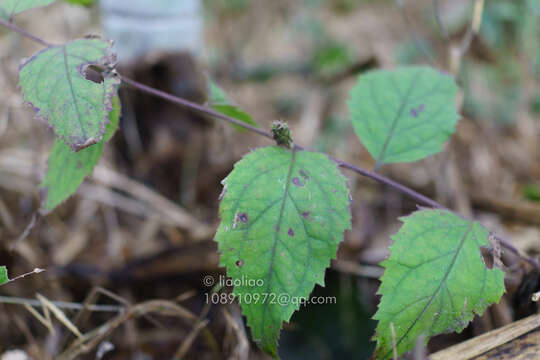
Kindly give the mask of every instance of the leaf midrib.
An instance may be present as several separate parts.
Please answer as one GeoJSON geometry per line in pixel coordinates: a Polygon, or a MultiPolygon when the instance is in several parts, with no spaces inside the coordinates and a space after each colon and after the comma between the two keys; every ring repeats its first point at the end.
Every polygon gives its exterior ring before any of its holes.
{"type": "Polygon", "coordinates": [[[392,122],[391,126],[384,143],[380,153],[376,161],[375,166],[375,170],[379,169],[382,164],[384,157],[386,151],[393,136],[398,121],[401,117],[406,106],[409,98],[412,93],[415,84],[418,80],[422,72],[419,69],[416,73],[403,99],[401,105],[392,122]]]}
{"type": "Polygon", "coordinates": [[[68,81],[70,93],[73,99],[74,106],[76,111],[77,117],[78,122],[79,122],[84,141],[83,142],[87,140],[87,134],[82,121],[80,111],[78,105],[77,99],[74,92],[73,85],[71,77],[71,74],[69,70],[66,45],[65,44],[62,48],[64,62],[64,66],[66,73],[66,77],[68,81]]]}
{"type": "Polygon", "coordinates": [[[9,16],[10,22],[14,16],[17,12],[17,8],[20,6],[21,0],[16,0],[15,4],[12,9],[11,14],[10,12],[9,16]]]}
{"type": "MultiPolygon", "coordinates": [[[[282,202],[276,227],[273,244],[267,279],[266,284],[265,294],[268,294],[270,287],[270,283],[273,271],[276,249],[278,241],[278,236],[285,207],[286,201],[288,194],[291,181],[292,171],[294,167],[296,149],[293,145],[291,152],[291,159],[289,167],[288,172],[285,190],[283,195],[282,202]]],[[[268,307],[268,302],[263,302],[263,311],[261,325],[261,330],[264,334],[264,328],[266,316],[266,311],[268,307]]]]}
{"type": "MultiPolygon", "coordinates": [[[[467,237],[471,231],[474,225],[474,222],[471,222],[461,239],[459,244],[453,257],[437,289],[433,293],[429,300],[418,315],[413,322],[406,331],[399,339],[396,343],[395,347],[397,348],[403,340],[407,337],[409,333],[432,303],[444,284],[445,284],[448,277],[454,266],[458,256],[462,248],[467,237]]],[[[387,358],[393,351],[393,348],[382,357],[387,358]]]]}

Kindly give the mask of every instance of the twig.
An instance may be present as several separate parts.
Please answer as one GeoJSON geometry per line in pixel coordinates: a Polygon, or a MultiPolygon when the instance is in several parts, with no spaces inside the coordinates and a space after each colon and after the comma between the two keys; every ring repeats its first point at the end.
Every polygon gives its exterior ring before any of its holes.
{"type": "Polygon", "coordinates": [[[5,27],[13,31],[18,33],[23,36],[26,37],[31,40],[47,47],[55,46],[53,44],[49,43],[42,39],[22,29],[10,22],[0,19],[0,25],[5,27]]]}
{"type": "Polygon", "coordinates": [[[333,159],[339,166],[353,171],[363,176],[371,178],[381,183],[394,188],[395,189],[422,203],[431,207],[443,209],[448,210],[447,208],[433,200],[403,185],[395,181],[385,177],[377,173],[358,167],[354,165],[337,159],[333,159]]]}
{"type": "MultiPolygon", "coordinates": [[[[78,338],[82,340],[83,336],[79,329],[74,325],[60,308],[59,308],[52,302],[42,295],[38,293],[36,296],[42,306],[43,311],[46,315],[46,318],[49,322],[49,324],[52,324],[49,314],[49,310],[53,314],[58,321],[59,321],[78,338]]],[[[34,309],[27,305],[26,305],[33,314],[38,313],[34,309]]],[[[54,330],[51,332],[54,333],[54,330]]]]}
{"type": "Polygon", "coordinates": [[[459,47],[457,51],[456,58],[452,62],[451,66],[451,70],[453,74],[457,74],[461,66],[463,59],[469,50],[474,36],[478,34],[481,25],[483,13],[484,5],[484,0],[475,0],[472,17],[471,24],[463,38],[459,47]]]}
{"type": "Polygon", "coordinates": [[[249,345],[241,315],[237,307],[231,306],[232,312],[234,313],[230,313],[227,307],[223,307],[223,312],[225,319],[235,334],[237,339],[237,344],[230,357],[231,358],[241,360],[248,360],[249,356],[249,345]]]}
{"type": "Polygon", "coordinates": [[[193,343],[202,329],[206,327],[209,321],[207,320],[203,320],[196,324],[193,328],[189,334],[184,340],[178,349],[174,356],[174,360],[178,360],[183,359],[191,347],[193,343]]]}
{"type": "Polygon", "coordinates": [[[210,108],[204,106],[181,98],[132,80],[124,76],[120,75],[121,81],[141,91],[166,100],[179,105],[190,108],[192,109],[211,116],[216,117],[228,122],[242,127],[266,137],[272,139],[272,134],[266,131],[233,118],[229,117],[210,108]]]}
{"type": "Polygon", "coordinates": [[[428,52],[422,42],[419,38],[414,30],[414,25],[407,14],[403,0],[394,0],[395,5],[397,6],[409,32],[410,32],[412,38],[415,45],[420,51],[428,61],[433,66],[437,65],[437,62],[431,53],[428,52]]]}
{"type": "Polygon", "coordinates": [[[435,353],[430,354],[430,359],[433,360],[472,359],[513,340],[540,327],[540,315],[536,314],[528,317],[524,319],[513,322],[501,328],[496,329],[466,341],[460,343],[435,353]]]}
{"type": "Polygon", "coordinates": [[[212,236],[215,230],[213,227],[201,222],[184,209],[168,199],[142,184],[112,170],[103,166],[97,166],[94,170],[94,179],[100,183],[110,187],[119,189],[150,205],[160,213],[165,218],[169,219],[182,228],[188,229],[195,240],[205,240],[212,236]]]}
{"type": "MultiPolygon", "coordinates": [[[[203,105],[198,104],[153,88],[120,75],[121,80],[125,83],[139,90],[174,103],[226,121],[271,139],[274,139],[271,133],[262,129],[250,125],[216,111],[203,105]]],[[[379,182],[394,188],[403,193],[426,205],[436,208],[448,210],[446,207],[407,187],[381,175],[358,167],[354,165],[331,157],[339,166],[353,171],[359,174],[373,179],[379,182]]],[[[477,33],[479,29],[483,10],[484,0],[476,0],[475,7],[471,29],[473,35],[477,33]]],[[[540,261],[522,254],[512,245],[499,237],[502,246],[519,256],[532,265],[537,269],[540,269],[540,261]]],[[[39,43],[50,45],[42,39],[30,34],[14,25],[4,21],[0,20],[0,26],[4,26],[39,43]]],[[[397,5],[401,8],[403,4],[401,0],[395,0],[397,5]]],[[[303,149],[301,146],[293,145],[299,149],[303,149]]]]}
{"type": "Polygon", "coordinates": [[[40,273],[45,271],[44,269],[36,268],[33,271],[17,276],[14,278],[9,279],[0,285],[1,286],[8,284],[15,281],[23,278],[27,276],[40,273]]]}
{"type": "Polygon", "coordinates": [[[361,265],[353,261],[341,260],[336,260],[332,262],[332,268],[337,270],[343,273],[355,275],[355,276],[375,279],[379,279],[383,273],[383,268],[378,266],[361,265]]]}
{"type": "Polygon", "coordinates": [[[23,232],[18,238],[17,240],[9,245],[9,250],[12,251],[16,248],[15,247],[27,238],[38,222],[41,218],[41,214],[37,211],[36,210],[33,214],[29,224],[28,224],[23,232]]]}
{"type": "Polygon", "coordinates": [[[439,0],[433,0],[435,16],[436,20],[438,26],[440,31],[445,39],[448,39],[449,35],[447,30],[442,20],[440,10],[440,5],[439,0]]]}
{"type": "MultiPolygon", "coordinates": [[[[84,305],[79,303],[56,301],[52,302],[56,307],[71,310],[83,310],[83,309],[94,312],[120,312],[125,308],[121,306],[109,305],[84,305]]],[[[27,305],[35,307],[41,307],[42,303],[38,300],[15,297],[0,296],[0,303],[22,305],[27,305]]]]}
{"type": "Polygon", "coordinates": [[[76,339],[71,344],[64,352],[56,357],[59,360],[67,360],[78,359],[82,354],[86,354],[94,348],[105,338],[123,323],[131,319],[140,317],[150,313],[161,314],[165,316],[172,316],[181,318],[195,325],[199,323],[199,319],[192,313],[188,310],[172,302],[163,300],[150,300],[145,302],[134,305],[130,307],[124,312],[93,330],[84,334],[82,339],[76,339]]]}

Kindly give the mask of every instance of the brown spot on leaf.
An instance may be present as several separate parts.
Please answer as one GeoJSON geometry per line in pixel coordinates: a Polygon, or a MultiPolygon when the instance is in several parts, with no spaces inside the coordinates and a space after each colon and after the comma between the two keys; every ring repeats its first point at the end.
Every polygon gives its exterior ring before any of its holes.
{"type": "Polygon", "coordinates": [[[84,149],[96,144],[97,144],[97,140],[95,138],[91,137],[84,142],[86,143],[80,144],[76,144],[74,148],[75,152],[77,152],[84,149]]]}
{"type": "Polygon", "coordinates": [[[235,263],[237,267],[242,267],[244,263],[242,260],[237,260],[235,263]]]}
{"type": "Polygon", "coordinates": [[[81,161],[79,160],[77,163],[77,168],[80,169],[84,166],[83,165],[81,161]]]}
{"type": "Polygon", "coordinates": [[[485,266],[489,269],[493,269],[494,262],[494,258],[493,249],[489,248],[485,246],[483,246],[479,248],[482,256],[482,260],[485,266]]]}
{"type": "Polygon", "coordinates": [[[412,108],[410,111],[411,116],[416,117],[414,118],[418,117],[419,114],[424,111],[426,105],[422,104],[417,108],[412,108]]]}
{"type": "Polygon", "coordinates": [[[94,65],[89,65],[84,69],[83,74],[85,78],[86,79],[98,84],[100,84],[104,82],[103,69],[100,68],[94,65]]]}
{"type": "Polygon", "coordinates": [[[300,180],[298,177],[294,177],[292,183],[293,181],[293,184],[299,187],[305,186],[304,185],[300,180]]]}
{"type": "Polygon", "coordinates": [[[289,228],[288,233],[289,236],[293,237],[294,236],[294,232],[292,228],[289,228]]]}
{"type": "Polygon", "coordinates": [[[306,211],[302,213],[302,217],[306,219],[308,218],[311,212],[310,211],[306,211]]]}
{"type": "Polygon", "coordinates": [[[248,219],[248,215],[245,213],[241,213],[239,214],[238,215],[238,220],[242,222],[243,223],[247,223],[248,219]]]}

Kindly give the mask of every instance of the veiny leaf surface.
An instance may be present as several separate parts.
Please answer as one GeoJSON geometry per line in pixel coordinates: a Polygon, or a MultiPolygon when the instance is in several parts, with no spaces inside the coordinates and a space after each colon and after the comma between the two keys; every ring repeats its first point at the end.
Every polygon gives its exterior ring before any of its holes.
{"type": "Polygon", "coordinates": [[[0,18],[8,20],[17,14],[30,9],[38,7],[46,6],[52,4],[56,0],[0,0],[0,18]]]}
{"type": "Polygon", "coordinates": [[[113,99],[113,110],[109,113],[110,120],[103,140],[96,144],[88,147],[77,152],[73,152],[71,148],[58,139],[56,139],[50,154],[48,168],[45,177],[40,186],[44,194],[43,205],[46,211],[50,211],[60,204],[75,192],[87,176],[91,174],[103,152],[104,143],[112,137],[117,129],[120,113],[120,105],[118,97],[116,95],[113,99]]]}
{"type": "Polygon", "coordinates": [[[7,269],[5,266],[0,266],[0,285],[2,285],[8,283],[9,281],[7,269]]]}
{"type": "Polygon", "coordinates": [[[354,128],[356,133],[376,161],[376,167],[389,163],[416,161],[441,151],[442,146],[453,132],[458,119],[454,99],[457,92],[457,87],[453,78],[429,67],[414,66],[399,68],[391,71],[385,70],[373,71],[359,77],[358,82],[351,92],[351,96],[348,102],[354,128]]]}
{"type": "MultiPolygon", "coordinates": [[[[216,111],[233,118],[254,126],[258,126],[258,125],[249,114],[237,106],[230,102],[226,94],[221,87],[220,87],[215,83],[212,80],[208,79],[209,87],[209,100],[208,105],[216,111]]],[[[232,126],[239,131],[245,131],[247,130],[237,125],[232,126]]]]}
{"type": "Polygon", "coordinates": [[[378,342],[374,357],[378,359],[392,359],[392,346],[391,323],[394,327],[396,347],[399,355],[412,349],[418,336],[425,334],[426,340],[437,334],[463,330],[476,314],[481,315],[487,306],[498,301],[504,292],[504,272],[498,268],[489,269],[485,266],[479,247],[490,247],[488,230],[476,222],[466,220],[446,210],[426,210],[418,211],[403,219],[403,225],[397,234],[393,236],[394,244],[390,247],[391,256],[381,264],[386,268],[379,289],[382,298],[374,318],[379,321],[374,339],[378,342]]]}
{"type": "Polygon", "coordinates": [[[349,192],[345,179],[335,164],[322,154],[297,150],[293,151],[277,146],[258,149],[245,156],[224,181],[223,197],[220,206],[221,223],[215,238],[218,243],[221,254],[221,265],[226,267],[228,276],[234,279],[249,279],[260,281],[255,286],[245,283],[235,287],[234,294],[238,297],[254,338],[265,352],[272,356],[277,357],[277,344],[283,321],[288,321],[299,305],[295,300],[301,297],[307,299],[316,283],[324,286],[324,272],[335,255],[344,230],[350,229],[349,192]],[[288,297],[289,301],[280,301],[279,297],[288,297]]]}
{"type": "Polygon", "coordinates": [[[115,57],[109,53],[111,43],[97,38],[85,38],[70,42],[61,46],[55,46],[44,49],[33,56],[22,65],[19,80],[24,96],[24,100],[33,106],[39,117],[44,119],[53,127],[57,137],[63,139],[73,150],[79,150],[96,143],[100,141],[105,130],[108,119],[108,113],[112,109],[111,100],[116,93],[117,77],[107,76],[100,82],[96,82],[86,79],[84,74],[88,65],[110,66],[115,57]]]}

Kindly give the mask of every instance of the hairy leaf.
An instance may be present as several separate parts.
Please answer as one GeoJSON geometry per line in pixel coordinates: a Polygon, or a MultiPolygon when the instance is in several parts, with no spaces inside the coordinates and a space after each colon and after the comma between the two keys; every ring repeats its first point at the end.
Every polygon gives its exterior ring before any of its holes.
{"type": "Polygon", "coordinates": [[[4,266],[0,266],[0,285],[2,285],[7,283],[10,281],[8,277],[8,275],[7,268],[4,266]]]}
{"type": "Polygon", "coordinates": [[[91,174],[103,152],[104,143],[111,139],[118,127],[118,123],[120,112],[120,105],[118,97],[116,95],[113,99],[113,109],[109,115],[110,120],[103,140],[96,144],[88,147],[77,152],[73,152],[70,147],[65,144],[60,140],[56,139],[49,158],[49,165],[45,177],[40,186],[44,195],[43,202],[43,206],[46,211],[50,211],[60,204],[75,192],[87,176],[91,174]]]}
{"type": "Polygon", "coordinates": [[[457,89],[454,79],[450,76],[428,67],[415,66],[399,68],[392,71],[380,70],[361,75],[357,84],[352,90],[348,103],[355,131],[375,160],[377,168],[386,163],[409,162],[418,160],[441,151],[441,147],[454,131],[458,117],[454,101],[457,89]]]}
{"type": "Polygon", "coordinates": [[[116,93],[116,86],[119,80],[114,76],[104,76],[93,70],[90,65],[105,67],[111,66],[114,61],[114,56],[109,53],[111,43],[97,38],[85,38],[70,42],[61,46],[55,46],[44,49],[33,56],[22,65],[19,80],[24,96],[24,100],[33,106],[39,117],[45,119],[54,130],[58,138],[62,138],[68,145],[76,151],[97,143],[101,140],[108,121],[108,113],[112,109],[111,100],[116,93]],[[94,73],[93,80],[87,80],[85,76],[94,73]]]}
{"type": "Polygon", "coordinates": [[[403,219],[403,225],[397,234],[393,236],[394,243],[390,248],[391,256],[381,264],[386,268],[378,291],[382,296],[378,310],[373,318],[379,321],[374,339],[378,340],[374,358],[379,359],[387,359],[392,358],[393,347],[391,326],[395,331],[395,344],[399,355],[413,348],[417,338],[422,334],[426,336],[426,340],[437,334],[463,330],[476,314],[481,315],[488,305],[497,302],[505,291],[503,271],[495,267],[490,269],[484,264],[480,247],[490,247],[489,231],[476,222],[466,220],[446,210],[424,210],[418,211],[403,219]]]}
{"type": "Polygon", "coordinates": [[[283,321],[288,321],[295,310],[299,308],[298,300],[308,298],[315,284],[324,285],[324,272],[335,255],[344,230],[350,229],[349,192],[346,181],[335,164],[322,154],[279,147],[267,147],[256,150],[245,156],[223,182],[224,187],[220,209],[221,223],[216,235],[221,255],[221,265],[226,267],[228,276],[237,280],[250,279],[257,284],[244,282],[234,289],[254,338],[267,354],[276,357],[279,334],[283,321]]]}
{"type": "Polygon", "coordinates": [[[6,19],[8,20],[12,18],[17,14],[33,8],[45,6],[52,4],[56,0],[0,0],[0,18],[6,19]]]}
{"type": "MultiPolygon", "coordinates": [[[[254,126],[258,126],[258,124],[254,121],[250,115],[240,108],[230,102],[222,88],[221,88],[215,83],[209,79],[208,81],[209,85],[209,97],[210,99],[208,103],[209,106],[216,111],[233,118],[254,126]]],[[[245,131],[247,130],[237,125],[232,126],[239,131],[245,131]]]]}

